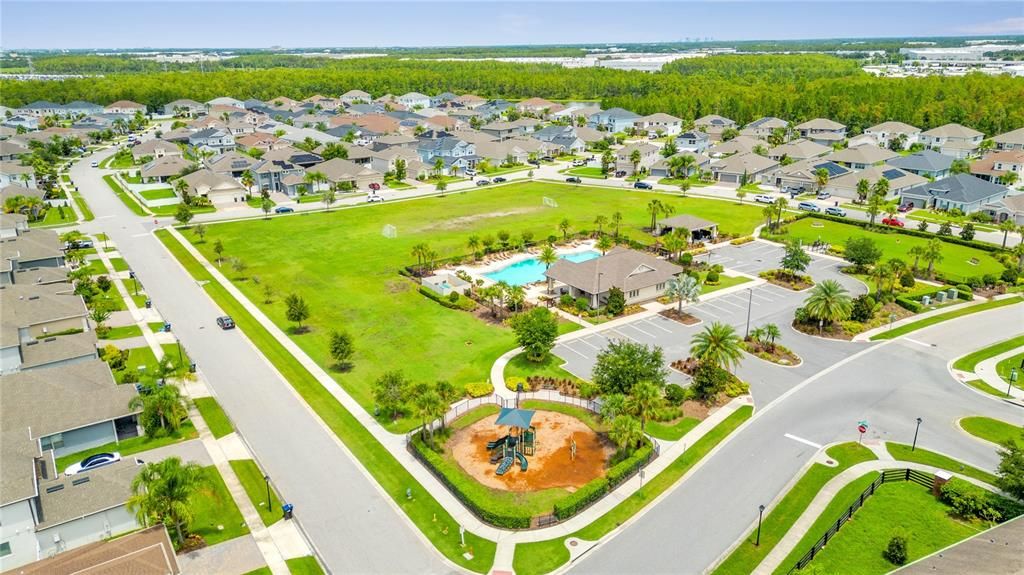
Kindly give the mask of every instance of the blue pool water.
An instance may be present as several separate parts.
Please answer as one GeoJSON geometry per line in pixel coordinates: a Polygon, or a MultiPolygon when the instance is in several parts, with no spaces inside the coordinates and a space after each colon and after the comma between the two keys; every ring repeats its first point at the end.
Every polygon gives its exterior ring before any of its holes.
{"type": "MultiPolygon", "coordinates": [[[[534,258],[529,258],[496,271],[484,274],[488,278],[497,282],[502,281],[510,285],[524,285],[544,280],[545,265],[534,258]]],[[[561,256],[561,258],[574,262],[581,262],[593,259],[601,255],[596,251],[586,251],[561,256]]]]}

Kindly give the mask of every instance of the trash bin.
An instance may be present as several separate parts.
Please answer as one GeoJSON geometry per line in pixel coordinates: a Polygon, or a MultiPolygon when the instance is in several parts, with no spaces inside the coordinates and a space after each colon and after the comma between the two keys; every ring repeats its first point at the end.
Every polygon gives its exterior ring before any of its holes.
{"type": "Polygon", "coordinates": [[[189,367],[189,372],[191,373],[195,373],[197,369],[197,365],[196,362],[190,362],[189,367]]]}
{"type": "Polygon", "coordinates": [[[147,309],[151,309],[152,307],[152,300],[150,299],[146,299],[145,302],[145,306],[147,309]]]}
{"type": "Polygon", "coordinates": [[[165,322],[163,327],[163,331],[166,332],[170,332],[171,330],[171,323],[167,322],[165,322]]]}
{"type": "Polygon", "coordinates": [[[293,515],[293,505],[289,503],[285,503],[282,507],[284,519],[289,520],[287,519],[292,519],[293,515]]]}

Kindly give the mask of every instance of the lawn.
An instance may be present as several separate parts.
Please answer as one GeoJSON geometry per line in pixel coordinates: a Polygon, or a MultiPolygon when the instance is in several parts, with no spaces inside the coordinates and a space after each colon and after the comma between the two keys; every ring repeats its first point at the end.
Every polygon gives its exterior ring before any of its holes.
{"type": "MultiPolygon", "coordinates": [[[[997,231],[995,225],[978,222],[973,222],[966,216],[954,217],[945,212],[924,210],[918,209],[906,215],[907,219],[919,221],[926,221],[930,223],[940,224],[947,221],[958,226],[962,226],[969,222],[974,223],[975,229],[981,231],[997,231]]],[[[937,229],[935,225],[930,228],[933,232],[937,229]]]]}
{"type": "MultiPolygon", "coordinates": [[[[974,372],[978,363],[985,360],[1007,352],[1022,346],[1024,346],[1024,334],[973,352],[958,359],[953,364],[953,368],[959,370],[967,372],[974,372]]],[[[1019,365],[1019,361],[1011,365],[1015,366],[1019,365]]]]}
{"type": "Polygon", "coordinates": [[[143,435],[103,445],[79,452],[65,455],[56,459],[56,468],[60,473],[68,466],[94,454],[117,451],[123,457],[144,452],[153,449],[196,438],[198,435],[191,421],[185,420],[177,433],[157,438],[150,438],[143,435]]]}
{"type": "MultiPolygon", "coordinates": [[[[914,258],[908,255],[908,251],[915,246],[927,244],[930,239],[892,232],[888,233],[869,231],[858,226],[817,218],[807,217],[785,225],[789,238],[800,239],[805,243],[811,243],[818,239],[833,245],[845,245],[849,238],[855,236],[866,236],[874,240],[877,246],[882,252],[882,259],[899,258],[911,263],[914,258]]],[[[1004,268],[991,253],[978,249],[945,242],[941,245],[943,260],[935,264],[935,270],[953,280],[990,274],[1000,275],[1004,268]],[[977,259],[977,265],[970,263],[971,258],[977,259]]]]}
{"type": "Polygon", "coordinates": [[[119,199],[134,213],[139,216],[147,216],[147,211],[118,184],[113,175],[104,175],[103,179],[119,199]]]}
{"type": "Polygon", "coordinates": [[[170,188],[162,188],[158,189],[151,189],[138,192],[139,195],[145,199],[150,201],[166,199],[176,198],[175,192],[170,188]]]}
{"type": "Polygon", "coordinates": [[[323,575],[324,572],[314,556],[305,556],[296,558],[289,559],[285,560],[289,570],[292,575],[323,575]]]}
{"type": "MultiPolygon", "coordinates": [[[[1015,367],[1017,370],[1017,377],[1016,386],[1024,385],[1024,373],[1021,373],[1021,366],[1024,366],[1024,351],[997,362],[996,366],[997,374],[1006,382],[1010,382],[1011,372],[1015,367]]],[[[1024,340],[1021,344],[1024,345],[1024,340]]]]}
{"type": "MultiPolygon", "coordinates": [[[[884,483],[855,515],[855,519],[847,523],[812,562],[811,566],[825,573],[842,573],[852,575],[879,575],[890,572],[896,567],[881,555],[894,533],[903,532],[908,540],[908,563],[980,532],[985,526],[980,522],[965,522],[950,515],[951,508],[933,496],[928,489],[912,482],[884,483]]],[[[851,500],[839,500],[848,505],[851,500]]]]}
{"type": "Polygon", "coordinates": [[[130,154],[125,154],[121,155],[113,155],[108,161],[105,167],[109,169],[122,170],[134,167],[136,165],[133,156],[130,154]]]}
{"type": "Polygon", "coordinates": [[[134,324],[130,325],[110,328],[104,339],[108,340],[115,340],[142,336],[141,328],[134,324]]]}
{"type": "Polygon", "coordinates": [[[122,258],[118,257],[113,257],[115,258],[110,258],[110,263],[114,271],[118,272],[127,271],[130,269],[126,261],[122,258]]]}
{"type": "Polygon", "coordinates": [[[77,221],[74,210],[69,206],[61,208],[55,207],[50,207],[46,210],[42,219],[36,220],[30,223],[30,227],[43,227],[67,225],[71,224],[77,221]]]}
{"type": "Polygon", "coordinates": [[[217,439],[232,433],[234,430],[230,420],[226,414],[213,397],[203,397],[194,399],[195,405],[212,434],[217,439]]]}
{"type": "Polygon", "coordinates": [[[165,324],[165,322],[152,322],[147,324],[147,325],[151,332],[158,333],[162,332],[165,324]]]}
{"type": "MultiPolygon", "coordinates": [[[[172,216],[176,214],[181,204],[171,204],[173,205],[157,206],[147,208],[155,215],[160,216],[172,216]]],[[[189,210],[194,214],[212,213],[216,212],[216,208],[213,206],[190,206],[189,210]]]]}
{"type": "Polygon", "coordinates": [[[699,424],[701,420],[691,417],[684,417],[673,423],[651,421],[646,424],[646,432],[653,437],[666,441],[678,441],[687,433],[699,424]]]}
{"type": "Polygon", "coordinates": [[[264,475],[255,462],[249,458],[244,460],[230,460],[229,463],[245,490],[250,500],[259,513],[264,525],[269,526],[283,518],[280,499],[272,486],[269,490],[270,502],[267,501],[268,490],[264,475]]]}
{"type": "Polygon", "coordinates": [[[202,536],[208,546],[248,534],[249,530],[242,516],[215,466],[207,466],[202,468],[207,478],[207,485],[190,498],[190,507],[194,517],[191,527],[191,532],[202,536]]]}
{"type": "Polygon", "coordinates": [[[534,376],[563,378],[575,380],[579,379],[574,375],[560,367],[565,361],[550,352],[543,362],[534,362],[527,359],[525,353],[520,353],[511,359],[505,368],[504,375],[505,379],[516,376],[525,378],[529,376],[534,376]]]}
{"type": "Polygon", "coordinates": [[[575,537],[590,541],[597,541],[629,519],[677,482],[690,469],[752,415],[752,406],[743,406],[720,423],[694,444],[660,473],[646,482],[642,487],[609,511],[587,526],[567,536],[538,542],[516,544],[513,565],[515,573],[519,575],[539,575],[553,571],[569,560],[569,553],[564,543],[567,537],[575,537]]]}
{"type": "Polygon", "coordinates": [[[998,300],[990,300],[984,303],[972,305],[922,319],[875,335],[870,338],[871,341],[886,339],[892,339],[920,329],[946,321],[968,315],[1019,303],[1024,299],[1019,297],[1011,297],[998,300]]]}
{"type": "Polygon", "coordinates": [[[692,177],[684,179],[678,178],[663,178],[658,180],[658,184],[673,186],[680,186],[685,181],[689,182],[692,188],[706,187],[712,185],[712,182],[704,182],[695,177],[691,176],[692,177]]]}
{"type": "Polygon", "coordinates": [[[84,221],[91,221],[95,219],[95,217],[82,195],[76,191],[72,191],[71,195],[84,221]]]}
{"type": "MultiPolygon", "coordinates": [[[[742,276],[731,276],[723,274],[719,274],[719,283],[712,285],[706,283],[702,283],[702,288],[701,293],[703,295],[752,281],[750,278],[742,276]]],[[[706,276],[706,273],[702,273],[702,282],[706,276]]]]}
{"type": "Polygon", "coordinates": [[[604,178],[605,176],[600,167],[575,167],[563,172],[567,174],[584,177],[597,178],[604,178]]]}
{"type": "Polygon", "coordinates": [[[444,556],[458,565],[479,573],[487,572],[493,563],[496,547],[495,543],[470,532],[466,533],[466,544],[474,553],[474,559],[466,559],[460,541],[456,522],[447,512],[335,397],[320,384],[313,375],[246,311],[166,230],[159,230],[156,234],[170,252],[197,281],[203,282],[203,288],[215,303],[226,313],[232,316],[238,326],[311,407],[332,431],[362,463],[397,505],[444,556]],[[406,489],[411,490],[412,499],[406,497],[406,489]]]}
{"type": "Polygon", "coordinates": [[[527,165],[520,165],[516,166],[510,166],[504,167],[498,166],[490,168],[487,170],[482,172],[481,175],[488,176],[496,176],[526,171],[533,169],[533,166],[527,165]]]}
{"type": "Polygon", "coordinates": [[[401,181],[390,179],[384,181],[385,186],[390,189],[399,190],[412,189],[412,186],[401,181]]]}
{"type": "Polygon", "coordinates": [[[713,572],[718,575],[726,575],[732,573],[751,573],[772,550],[785,535],[826,483],[853,465],[876,459],[873,453],[862,445],[850,442],[830,447],[827,451],[828,456],[837,462],[837,466],[832,467],[819,463],[814,463],[795,484],[769,511],[763,520],[760,546],[754,545],[756,535],[753,530],[747,537],[713,572]]]}
{"type": "Polygon", "coordinates": [[[897,443],[886,442],[886,449],[896,460],[914,462],[955,472],[994,485],[997,479],[994,474],[963,463],[950,457],[929,451],[921,448],[911,451],[911,446],[897,443]]]}
{"type": "MultiPolygon", "coordinates": [[[[124,301],[116,290],[112,288],[110,291],[103,293],[102,292],[95,296],[92,301],[90,307],[94,307],[98,302],[105,302],[109,311],[123,311],[127,309],[124,301]]],[[[106,273],[105,271],[100,273],[106,273]]]]}
{"type": "Polygon", "coordinates": [[[989,385],[985,381],[978,379],[966,381],[965,384],[984,393],[998,397],[1003,398],[1007,397],[1007,394],[1005,390],[998,390],[989,385]]]}
{"type": "MultiPolygon", "coordinates": [[[[247,206],[258,209],[262,209],[264,198],[261,196],[253,196],[246,200],[247,206]]],[[[276,202],[270,200],[271,207],[276,206],[276,202]]]]}
{"type": "MultiPolygon", "coordinates": [[[[485,380],[495,359],[516,345],[510,329],[478,320],[470,314],[438,306],[418,294],[413,283],[395,273],[401,267],[416,263],[410,248],[424,242],[442,258],[466,254],[466,239],[471,235],[490,236],[504,229],[516,234],[530,230],[537,238],[558,234],[557,224],[565,217],[577,229],[589,229],[597,214],[623,213],[622,235],[639,240],[649,237],[641,229],[650,220],[645,208],[652,194],[592,187],[530,182],[489,189],[486,193],[464,193],[364,208],[343,209],[293,218],[209,224],[207,241],[196,245],[211,262],[216,258],[211,247],[220,239],[226,257],[238,257],[249,266],[245,275],[261,277],[260,286],[245,280],[235,284],[284,330],[292,326],[284,317],[283,295],[291,291],[303,296],[311,308],[310,332],[293,338],[309,355],[324,366],[328,366],[327,339],[330,330],[342,325],[357,336],[353,371],[333,376],[368,412],[374,412],[370,385],[400,357],[403,370],[417,381],[448,380],[457,385],[485,380]],[[279,294],[270,305],[264,304],[263,285],[271,285],[279,294]],[[398,238],[386,239],[380,233],[385,224],[397,226],[398,238]],[[558,208],[545,207],[541,201],[544,196],[557,200],[558,208]],[[254,232],[264,239],[260,242],[251,242],[254,232]]],[[[760,221],[760,208],[738,206],[708,199],[668,197],[662,200],[675,207],[677,213],[690,213],[721,223],[726,233],[749,234],[760,221]]],[[[382,423],[398,433],[415,427],[413,419],[400,419],[396,424],[384,417],[382,423]]]]}
{"type": "Polygon", "coordinates": [[[84,266],[88,271],[88,275],[103,275],[109,273],[103,261],[97,258],[88,261],[88,263],[84,266]]]}
{"type": "Polygon", "coordinates": [[[990,442],[1001,445],[1011,440],[1020,440],[1024,432],[1024,428],[997,419],[981,416],[965,417],[959,421],[960,425],[967,433],[990,442]]]}

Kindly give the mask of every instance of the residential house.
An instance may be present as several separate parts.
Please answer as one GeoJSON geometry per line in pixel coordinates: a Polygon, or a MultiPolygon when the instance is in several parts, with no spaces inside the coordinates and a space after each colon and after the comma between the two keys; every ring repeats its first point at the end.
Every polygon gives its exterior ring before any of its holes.
{"type": "Polygon", "coordinates": [[[290,98],[283,96],[282,96],[268,100],[267,102],[271,107],[282,110],[290,110],[298,106],[299,102],[290,98]]]}
{"type": "Polygon", "coordinates": [[[264,152],[280,147],[288,145],[272,134],[263,132],[255,132],[247,134],[243,134],[235,138],[235,145],[247,150],[252,149],[260,150],[264,152]]]}
{"type": "Polygon", "coordinates": [[[804,138],[816,143],[829,146],[839,143],[845,140],[847,130],[846,126],[842,124],[829,119],[821,118],[816,118],[797,125],[794,129],[804,138]]]}
{"type": "Polygon", "coordinates": [[[42,100],[38,100],[17,109],[17,114],[24,115],[40,118],[47,116],[58,116],[62,114],[63,110],[63,106],[59,103],[42,100]]]}
{"type": "Polygon", "coordinates": [[[336,119],[332,120],[332,124],[339,125],[346,123],[350,123],[381,134],[398,133],[400,126],[400,122],[396,119],[383,114],[369,114],[358,116],[350,116],[346,122],[340,122],[336,119]]]}
{"type": "Polygon", "coordinates": [[[383,174],[363,165],[357,164],[351,161],[335,157],[316,166],[316,171],[324,174],[332,185],[336,186],[346,184],[358,189],[367,189],[372,184],[383,184],[383,174]]]}
{"type": "Polygon", "coordinates": [[[1016,226],[1024,226],[1024,194],[1017,194],[1015,195],[1008,195],[998,200],[984,204],[980,211],[992,217],[994,221],[1000,223],[1007,220],[1013,221],[1016,226]]]}
{"type": "Polygon", "coordinates": [[[283,193],[291,197],[298,195],[306,172],[302,166],[283,160],[269,160],[265,158],[258,161],[251,170],[256,178],[256,188],[262,191],[283,193]]]}
{"type": "Polygon", "coordinates": [[[446,104],[456,99],[457,95],[451,92],[446,91],[436,95],[430,98],[430,107],[438,107],[446,104]]]}
{"type": "Polygon", "coordinates": [[[901,122],[895,121],[887,121],[867,128],[864,133],[873,137],[879,146],[890,149],[894,141],[902,141],[901,149],[908,149],[919,140],[921,133],[920,128],[901,122]]]}
{"type": "Polygon", "coordinates": [[[614,133],[625,132],[634,126],[635,122],[640,119],[639,115],[631,111],[616,107],[608,110],[599,111],[593,114],[589,117],[587,125],[594,129],[603,128],[605,131],[614,133]]]}
{"type": "Polygon", "coordinates": [[[215,128],[207,128],[191,134],[188,139],[188,143],[192,148],[204,151],[211,151],[215,153],[221,153],[234,150],[235,146],[234,138],[228,131],[215,128]]]}
{"type": "Polygon", "coordinates": [[[381,151],[393,148],[416,148],[420,142],[419,138],[407,135],[387,135],[378,137],[370,146],[372,151],[381,151]]]}
{"type": "Polygon", "coordinates": [[[674,136],[682,133],[682,119],[663,113],[656,113],[639,118],[634,123],[634,127],[639,131],[646,134],[651,138],[665,136],[674,136]]]}
{"type": "Polygon", "coordinates": [[[250,193],[237,180],[227,175],[217,173],[207,168],[203,168],[185,176],[181,179],[188,185],[188,192],[189,196],[207,198],[214,206],[220,206],[241,203],[245,202],[250,193]]]}
{"type": "Polygon", "coordinates": [[[677,150],[686,152],[703,153],[707,151],[710,146],[710,136],[707,134],[698,130],[690,130],[678,135],[675,139],[675,143],[677,150]]]}
{"type": "Polygon", "coordinates": [[[39,121],[37,117],[25,114],[18,114],[10,117],[6,117],[2,119],[2,124],[3,126],[16,128],[21,127],[29,131],[38,129],[39,125],[39,121]]]}
{"type": "Polygon", "coordinates": [[[15,184],[23,184],[33,188],[37,186],[34,170],[32,166],[26,166],[10,161],[0,161],[0,188],[15,184]]]}
{"type": "Polygon", "coordinates": [[[601,111],[600,107],[596,105],[590,105],[579,103],[574,103],[563,109],[550,114],[551,120],[567,120],[571,124],[576,125],[577,121],[581,119],[588,122],[591,116],[601,111]]]}
{"type": "Polygon", "coordinates": [[[800,161],[825,156],[833,151],[832,147],[816,143],[806,139],[799,138],[769,149],[767,153],[769,158],[783,163],[786,159],[794,161],[800,161]]]}
{"type": "Polygon", "coordinates": [[[344,102],[339,99],[331,98],[318,94],[305,99],[303,102],[311,104],[315,110],[321,110],[332,111],[343,107],[344,102]]]}
{"type": "Polygon", "coordinates": [[[257,164],[259,160],[248,155],[235,151],[228,152],[207,158],[203,162],[205,168],[210,170],[215,173],[232,177],[239,178],[247,171],[257,164]]]}
{"type": "MultiPolygon", "coordinates": [[[[483,142],[490,142],[497,141],[497,138],[489,134],[479,131],[471,129],[460,129],[448,135],[470,143],[477,144],[483,142]]],[[[420,140],[429,139],[438,139],[436,138],[426,138],[425,134],[421,134],[418,139],[420,140]]]]}
{"type": "Polygon", "coordinates": [[[843,165],[855,170],[861,170],[874,165],[878,165],[895,158],[900,157],[899,154],[888,149],[869,145],[864,145],[856,147],[851,147],[836,151],[829,155],[828,159],[832,161],[843,165]]]}
{"type": "MultiPolygon", "coordinates": [[[[756,148],[764,145],[764,142],[755,138],[747,136],[737,136],[737,137],[725,142],[718,143],[709,148],[709,152],[712,157],[721,157],[735,154],[750,153],[756,148]]],[[[714,138],[713,134],[708,136],[714,138]]]]}
{"type": "Polygon", "coordinates": [[[1008,173],[1012,172],[1016,174],[1016,185],[1024,184],[1024,149],[1008,149],[991,153],[983,158],[972,163],[970,169],[971,174],[986,181],[998,183],[1004,183],[1000,180],[1008,173]]]}
{"type": "Polygon", "coordinates": [[[1024,150],[1024,128],[1020,128],[1015,130],[994,136],[993,141],[997,150],[1024,150]]]}
{"type": "Polygon", "coordinates": [[[476,145],[454,137],[449,137],[432,140],[421,140],[416,149],[421,161],[428,165],[433,167],[437,158],[441,158],[446,172],[452,169],[461,170],[474,167],[477,161],[476,150],[476,145]]]}
{"type": "Polygon", "coordinates": [[[818,190],[818,170],[823,169],[827,171],[829,180],[851,173],[851,169],[832,161],[828,158],[816,157],[802,160],[788,165],[780,165],[772,176],[772,181],[780,190],[785,191],[809,192],[818,190]]]}
{"type": "Polygon", "coordinates": [[[966,174],[956,174],[931,182],[924,182],[911,188],[903,190],[900,194],[902,204],[912,204],[918,208],[928,208],[946,211],[947,210],[958,209],[967,215],[982,210],[983,206],[997,202],[1007,197],[1009,191],[1006,187],[966,174]]]}
{"type": "Polygon", "coordinates": [[[569,126],[562,126],[552,125],[544,128],[533,133],[532,137],[538,140],[556,145],[565,153],[577,154],[585,151],[587,143],[580,137],[577,131],[579,129],[569,126]]]}
{"type": "Polygon", "coordinates": [[[0,161],[10,161],[15,160],[24,155],[29,153],[30,149],[26,146],[8,140],[0,141],[0,161]]]}
{"type": "Polygon", "coordinates": [[[240,109],[244,109],[245,107],[243,101],[233,98],[224,96],[212,99],[206,102],[205,105],[211,108],[218,106],[225,106],[240,109]]]}
{"type": "Polygon", "coordinates": [[[253,98],[249,98],[243,102],[244,108],[251,111],[260,110],[267,108],[266,103],[257,99],[253,98]]]}
{"type": "Polygon", "coordinates": [[[8,200],[15,197],[35,198],[41,200],[45,198],[45,192],[39,189],[25,186],[18,183],[13,183],[0,189],[0,204],[5,205],[8,200]]]}
{"type": "Polygon", "coordinates": [[[397,160],[405,161],[406,179],[417,179],[423,176],[428,176],[432,168],[421,161],[415,149],[393,147],[377,152],[371,152],[370,169],[383,174],[395,171],[397,160]]]}
{"type": "Polygon", "coordinates": [[[181,151],[176,144],[157,138],[145,141],[131,148],[132,155],[136,162],[147,156],[158,158],[166,156],[182,155],[181,151]]]}
{"type": "Polygon", "coordinates": [[[126,100],[120,100],[106,106],[104,110],[105,113],[114,114],[122,114],[132,116],[139,112],[146,115],[147,111],[146,106],[138,103],[126,100]]]}
{"type": "Polygon", "coordinates": [[[25,360],[23,350],[39,342],[54,337],[60,338],[79,332],[85,333],[89,330],[88,311],[81,296],[74,294],[72,286],[66,282],[60,283],[37,284],[32,281],[0,285],[0,301],[3,305],[4,313],[0,318],[0,373],[11,373],[19,371],[25,360]]]}
{"type": "MultiPolygon", "coordinates": [[[[61,268],[62,272],[65,261],[63,247],[56,232],[52,230],[35,230],[25,229],[15,220],[10,225],[14,233],[6,232],[0,243],[0,285],[15,284],[18,278],[17,274],[20,270],[44,268],[61,268]]],[[[22,214],[3,214],[13,219],[22,214]]]]}
{"type": "MultiPolygon", "coordinates": [[[[161,575],[181,575],[181,570],[176,558],[176,552],[163,523],[125,536],[89,543],[73,549],[67,548],[56,555],[17,568],[18,575],[47,575],[57,573],[78,573],[94,575],[134,574],[161,575]]],[[[69,497],[79,497],[84,494],[72,493],[69,497]]],[[[100,477],[105,480],[108,473],[103,473],[100,477]]]]}
{"type": "Polygon", "coordinates": [[[684,272],[683,268],[644,252],[616,246],[605,255],[581,262],[573,262],[564,258],[559,259],[545,271],[545,276],[559,293],[566,293],[575,298],[584,298],[594,309],[606,304],[610,288],[618,288],[624,293],[627,304],[635,304],[656,299],[664,295],[669,280],[684,272]]]}
{"type": "Polygon", "coordinates": [[[684,230],[688,233],[690,242],[693,243],[707,241],[714,241],[718,234],[718,226],[716,223],[694,216],[686,214],[681,214],[657,220],[657,235],[663,236],[671,233],[675,230],[684,230]]]}
{"type": "Polygon", "coordinates": [[[182,117],[187,117],[191,118],[199,115],[205,113],[206,109],[206,105],[190,99],[178,99],[163,105],[163,115],[182,117]]]}
{"type": "Polygon", "coordinates": [[[645,142],[637,142],[625,146],[615,152],[615,171],[624,171],[629,175],[633,175],[637,171],[643,171],[647,170],[661,158],[659,147],[645,142]],[[639,162],[634,163],[634,152],[639,152],[639,162]]]}
{"type": "Polygon", "coordinates": [[[718,142],[722,141],[722,133],[729,129],[735,129],[737,123],[733,120],[716,114],[710,114],[694,120],[694,128],[708,134],[712,140],[718,142]]]}
{"type": "Polygon", "coordinates": [[[430,106],[430,97],[417,92],[409,92],[396,98],[397,102],[409,109],[416,108],[425,108],[430,106]]]}
{"type": "Polygon", "coordinates": [[[525,164],[529,158],[529,153],[524,147],[517,145],[517,140],[502,140],[504,141],[486,142],[475,144],[476,154],[482,162],[485,160],[493,166],[497,166],[506,164],[510,165],[525,164]]]}
{"type": "Polygon", "coordinates": [[[674,177],[671,171],[672,158],[687,156],[694,158],[694,163],[688,170],[687,176],[706,170],[710,170],[711,158],[704,154],[688,152],[680,152],[667,158],[661,158],[650,167],[650,176],[660,178],[674,177]]]}
{"type": "Polygon", "coordinates": [[[368,102],[372,100],[372,96],[368,93],[361,90],[354,89],[346,92],[338,98],[347,106],[363,102],[368,102]]]}
{"type": "Polygon", "coordinates": [[[436,115],[426,118],[423,122],[423,124],[435,130],[455,130],[459,128],[468,126],[468,122],[459,119],[448,115],[436,115]]]}
{"type": "Polygon", "coordinates": [[[975,153],[984,137],[982,132],[954,123],[950,123],[921,133],[920,142],[930,148],[957,159],[964,159],[975,153]]]}
{"type": "Polygon", "coordinates": [[[165,182],[170,178],[179,174],[183,171],[192,167],[194,163],[181,156],[163,156],[143,165],[139,170],[139,174],[143,182],[165,182]]]}
{"type": "Polygon", "coordinates": [[[711,170],[715,180],[723,183],[742,184],[744,179],[749,183],[760,183],[766,181],[780,163],[776,161],[751,152],[747,153],[738,153],[712,163],[711,170]]]}
{"type": "Polygon", "coordinates": [[[926,149],[909,155],[896,157],[888,160],[886,164],[923,177],[933,179],[943,178],[948,175],[955,158],[929,149],[926,149]]]}
{"type": "Polygon", "coordinates": [[[556,106],[555,103],[545,99],[537,97],[534,97],[520,102],[515,105],[515,109],[521,112],[542,115],[550,111],[551,108],[556,106]]]}
{"type": "MultiPolygon", "coordinates": [[[[97,337],[94,331],[84,332],[24,341],[19,345],[20,361],[14,371],[25,371],[63,366],[100,359],[97,348],[97,337]]],[[[67,289],[71,289],[70,284],[65,283],[67,289]]]]}
{"type": "Polygon", "coordinates": [[[928,181],[925,178],[888,165],[872,166],[863,170],[852,172],[832,179],[825,185],[824,190],[834,196],[849,199],[858,199],[857,186],[861,180],[866,180],[872,189],[878,181],[884,178],[889,182],[889,190],[885,199],[889,200],[898,198],[901,192],[928,181]]]}
{"type": "Polygon", "coordinates": [[[777,130],[782,130],[788,132],[789,122],[775,117],[763,117],[746,125],[740,131],[740,135],[743,135],[760,139],[765,140],[777,130]]]}
{"type": "Polygon", "coordinates": [[[97,104],[80,100],[76,100],[62,106],[63,115],[71,118],[100,114],[104,112],[104,108],[97,104]]]}
{"type": "Polygon", "coordinates": [[[465,94],[457,97],[452,101],[462,106],[471,110],[475,109],[485,104],[487,101],[486,99],[473,94],[465,94]]]}
{"type": "Polygon", "coordinates": [[[536,139],[532,135],[513,138],[505,142],[512,144],[526,152],[529,156],[533,156],[539,158],[556,157],[566,153],[568,151],[557,144],[536,139]]]}
{"type": "Polygon", "coordinates": [[[312,167],[324,161],[322,156],[315,153],[292,147],[282,147],[266,152],[260,159],[273,161],[280,160],[306,168],[312,167]]]}
{"type": "Polygon", "coordinates": [[[530,118],[521,118],[511,122],[503,121],[497,121],[486,124],[481,127],[480,131],[501,140],[523,135],[533,131],[538,122],[537,120],[530,118]]]}
{"type": "Polygon", "coordinates": [[[483,120],[488,120],[493,119],[503,115],[509,110],[513,109],[514,105],[506,100],[502,99],[494,99],[486,102],[482,105],[475,108],[475,110],[483,120]]]}
{"type": "Polygon", "coordinates": [[[17,236],[21,233],[29,230],[27,214],[0,212],[0,239],[4,239],[17,236]]]}

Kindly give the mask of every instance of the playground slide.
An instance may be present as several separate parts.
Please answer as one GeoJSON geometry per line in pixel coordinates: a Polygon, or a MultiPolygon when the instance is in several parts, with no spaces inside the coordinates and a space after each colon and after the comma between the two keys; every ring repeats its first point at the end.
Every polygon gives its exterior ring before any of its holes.
{"type": "Polygon", "coordinates": [[[496,448],[504,445],[510,436],[506,435],[494,441],[488,442],[486,446],[488,450],[492,450],[496,448]]]}
{"type": "Polygon", "coordinates": [[[526,458],[522,453],[517,451],[515,454],[516,459],[520,462],[521,471],[526,471],[528,467],[528,462],[526,458]]]}
{"type": "Polygon", "coordinates": [[[512,456],[507,456],[500,464],[496,471],[496,475],[500,476],[507,472],[510,467],[512,466],[514,459],[512,456]]]}

